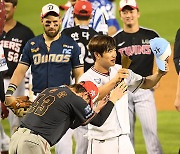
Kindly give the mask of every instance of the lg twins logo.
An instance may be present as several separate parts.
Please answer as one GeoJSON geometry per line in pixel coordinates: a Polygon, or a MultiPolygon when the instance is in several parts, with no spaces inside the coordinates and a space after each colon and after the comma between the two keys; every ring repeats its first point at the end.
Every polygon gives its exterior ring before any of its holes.
{"type": "Polygon", "coordinates": [[[90,97],[94,97],[96,95],[96,91],[94,90],[92,90],[88,93],[92,96],[90,97]]]}

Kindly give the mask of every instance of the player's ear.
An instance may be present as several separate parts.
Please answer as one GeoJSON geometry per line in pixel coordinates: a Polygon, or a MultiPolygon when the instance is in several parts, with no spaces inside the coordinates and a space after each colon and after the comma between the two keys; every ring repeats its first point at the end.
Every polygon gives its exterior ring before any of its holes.
{"type": "Polygon", "coordinates": [[[98,52],[94,52],[95,59],[99,59],[101,56],[98,52]]]}

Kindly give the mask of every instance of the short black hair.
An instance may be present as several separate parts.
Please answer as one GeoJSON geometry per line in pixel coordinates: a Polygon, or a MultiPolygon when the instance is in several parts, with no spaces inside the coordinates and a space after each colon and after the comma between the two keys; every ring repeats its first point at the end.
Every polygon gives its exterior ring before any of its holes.
{"type": "Polygon", "coordinates": [[[85,16],[74,14],[74,18],[75,17],[79,20],[87,20],[91,17],[89,16],[85,16]]]}
{"type": "Polygon", "coordinates": [[[50,15],[53,16],[58,17],[60,16],[56,13],[52,11],[50,12],[49,12],[42,18],[45,18],[50,15]]]}
{"type": "Polygon", "coordinates": [[[18,2],[18,0],[3,0],[8,3],[12,3],[14,7],[15,6],[16,6],[18,2]]]}

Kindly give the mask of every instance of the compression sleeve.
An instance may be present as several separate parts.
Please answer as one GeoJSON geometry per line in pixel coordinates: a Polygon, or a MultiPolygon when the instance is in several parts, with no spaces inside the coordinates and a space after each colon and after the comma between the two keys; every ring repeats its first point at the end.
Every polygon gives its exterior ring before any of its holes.
{"type": "Polygon", "coordinates": [[[110,101],[108,101],[106,105],[105,104],[104,108],[102,108],[100,112],[94,117],[90,123],[93,125],[98,126],[98,127],[102,126],[110,114],[114,106],[114,104],[110,101]]]}

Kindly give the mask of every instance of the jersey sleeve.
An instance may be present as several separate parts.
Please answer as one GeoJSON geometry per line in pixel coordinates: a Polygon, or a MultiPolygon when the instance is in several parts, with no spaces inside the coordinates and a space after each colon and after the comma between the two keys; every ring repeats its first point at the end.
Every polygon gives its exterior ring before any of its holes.
{"type": "Polygon", "coordinates": [[[81,50],[77,43],[72,39],[74,42],[74,48],[72,56],[72,67],[74,68],[83,67],[84,66],[84,62],[83,57],[81,54],[81,50]]]}
{"type": "Polygon", "coordinates": [[[131,70],[129,70],[129,76],[125,81],[127,82],[128,86],[128,90],[134,93],[139,89],[144,82],[145,78],[140,75],[139,75],[135,73],[131,70]]]}
{"type": "Polygon", "coordinates": [[[0,72],[7,70],[8,70],[7,64],[6,61],[4,54],[4,51],[2,47],[0,45],[0,72]]]}
{"type": "Polygon", "coordinates": [[[30,41],[28,41],[23,49],[23,50],[19,63],[24,64],[28,66],[30,66],[31,65],[30,52],[31,54],[30,41]]]}
{"type": "Polygon", "coordinates": [[[176,70],[177,74],[179,74],[180,68],[180,28],[179,28],[176,35],[174,47],[174,58],[173,56],[174,63],[176,70]]]}
{"type": "Polygon", "coordinates": [[[83,124],[84,123],[89,123],[95,115],[95,113],[91,107],[90,106],[90,105],[85,102],[82,98],[79,97],[75,99],[77,100],[72,104],[74,112],[76,116],[76,120],[77,118],[78,120],[81,124],[82,126],[83,124]]]}

